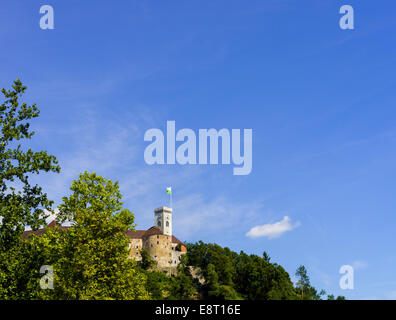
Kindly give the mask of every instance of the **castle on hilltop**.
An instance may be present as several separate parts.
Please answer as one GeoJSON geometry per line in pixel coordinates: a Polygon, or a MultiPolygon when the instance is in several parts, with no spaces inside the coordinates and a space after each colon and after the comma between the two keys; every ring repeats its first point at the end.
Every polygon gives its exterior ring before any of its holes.
{"type": "Polygon", "coordinates": [[[177,238],[172,234],[172,209],[167,207],[161,207],[154,210],[154,221],[155,225],[147,230],[128,231],[127,234],[130,239],[130,256],[139,261],[141,260],[140,250],[144,249],[147,250],[152,258],[157,262],[157,268],[160,270],[173,273],[180,262],[180,256],[187,252],[185,245],[177,238]]]}
{"type": "MultiPolygon", "coordinates": [[[[154,210],[154,221],[155,225],[146,230],[127,231],[126,234],[130,239],[129,247],[130,251],[130,257],[139,262],[142,258],[140,252],[143,249],[147,250],[153,260],[155,260],[157,264],[157,269],[165,272],[169,274],[173,274],[176,272],[176,268],[180,262],[180,256],[187,252],[186,246],[177,238],[172,233],[172,209],[167,207],[160,207],[154,210]]],[[[42,229],[25,231],[22,236],[22,238],[27,239],[32,234],[40,236],[47,230],[43,227],[42,229]]],[[[47,227],[53,228],[57,225],[54,219],[47,227]]],[[[70,227],[60,226],[61,229],[66,230],[70,227]]]]}

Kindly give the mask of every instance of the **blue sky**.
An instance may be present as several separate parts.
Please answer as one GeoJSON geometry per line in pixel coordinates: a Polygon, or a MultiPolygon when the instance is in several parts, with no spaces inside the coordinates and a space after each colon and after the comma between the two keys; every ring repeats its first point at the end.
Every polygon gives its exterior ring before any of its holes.
{"type": "Polygon", "coordinates": [[[29,87],[25,99],[40,106],[41,116],[32,125],[37,134],[31,142],[33,148],[47,150],[59,158],[62,174],[44,175],[36,179],[58,205],[79,172],[89,170],[120,182],[126,206],[134,211],[138,229],[149,228],[153,223],[153,208],[169,204],[165,189],[169,184],[173,187],[174,232],[181,240],[215,242],[232,249],[261,255],[264,250],[292,275],[300,264],[306,265],[314,286],[351,299],[396,299],[395,257],[396,196],[396,111],[395,107],[396,25],[394,1],[279,0],[255,1],[107,1],[5,0],[0,11],[1,64],[0,87],[7,87],[18,77],[29,87]],[[146,165],[143,154],[148,143],[143,140],[144,132],[151,128],[166,129],[166,120],[176,120],[176,129],[191,128],[196,132],[202,128],[253,129],[253,170],[249,176],[232,175],[232,165],[146,165]],[[247,237],[247,233],[252,227],[282,222],[291,229],[274,237],[247,237]],[[355,267],[354,290],[340,290],[338,269],[346,263],[355,267]],[[341,30],[339,8],[345,4],[353,5],[355,12],[355,30],[341,30]],[[55,30],[41,30],[39,8],[45,4],[53,5],[55,13],[55,30]]]}

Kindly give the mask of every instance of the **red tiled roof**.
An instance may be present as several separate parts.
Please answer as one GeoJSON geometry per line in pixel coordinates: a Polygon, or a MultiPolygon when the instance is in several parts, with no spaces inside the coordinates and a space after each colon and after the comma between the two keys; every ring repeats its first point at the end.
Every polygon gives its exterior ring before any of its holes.
{"type": "MultiPolygon", "coordinates": [[[[147,237],[153,235],[160,234],[158,235],[163,234],[161,230],[158,227],[154,226],[146,230],[127,231],[126,234],[129,238],[134,239],[142,239],[143,237],[147,237]]],[[[46,228],[40,228],[42,229],[34,230],[24,231],[22,235],[23,240],[24,239],[28,238],[31,234],[36,234],[34,235],[40,236],[46,232],[46,228]]],[[[65,230],[69,228],[70,227],[58,225],[54,219],[47,227],[52,228],[56,226],[59,226],[61,230],[65,230]]],[[[185,244],[179,240],[179,239],[172,235],[172,243],[175,243],[183,245],[185,244]]]]}
{"type": "Polygon", "coordinates": [[[154,226],[150,228],[144,233],[144,237],[148,237],[152,235],[161,235],[163,234],[161,230],[158,227],[154,226]]]}
{"type": "Polygon", "coordinates": [[[56,221],[57,220],[53,220],[52,222],[48,224],[49,225],[47,226],[51,228],[56,226],[59,225],[56,221]]]}
{"type": "Polygon", "coordinates": [[[175,243],[180,244],[184,246],[185,246],[184,243],[174,236],[172,234],[172,243],[175,243]]]}
{"type": "Polygon", "coordinates": [[[134,239],[141,239],[146,231],[147,230],[138,230],[134,231],[127,231],[126,234],[129,238],[134,239]]]}
{"type": "MultiPolygon", "coordinates": [[[[46,228],[42,228],[35,230],[31,230],[25,231],[23,232],[22,237],[24,239],[28,238],[29,236],[33,234],[37,236],[41,236],[42,235],[46,232],[46,228]]],[[[56,226],[58,226],[61,230],[65,230],[69,228],[68,226],[63,226],[59,224],[54,220],[52,222],[48,224],[47,228],[53,228],[56,226]]]]}
{"type": "MultiPolygon", "coordinates": [[[[163,234],[161,230],[158,227],[154,226],[147,230],[143,230],[129,231],[126,232],[126,235],[132,239],[142,239],[143,237],[147,237],[153,235],[160,234],[158,235],[163,234]]],[[[184,245],[184,243],[174,236],[172,234],[172,243],[176,243],[179,244],[184,245]]]]}
{"type": "Polygon", "coordinates": [[[29,236],[33,234],[39,236],[40,236],[45,233],[45,229],[37,229],[39,230],[34,230],[24,231],[22,235],[22,238],[25,239],[29,237],[29,236]]]}

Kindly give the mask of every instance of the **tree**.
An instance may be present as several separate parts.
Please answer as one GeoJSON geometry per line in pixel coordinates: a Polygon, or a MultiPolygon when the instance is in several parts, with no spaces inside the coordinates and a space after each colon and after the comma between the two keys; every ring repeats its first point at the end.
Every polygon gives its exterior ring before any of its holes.
{"type": "Polygon", "coordinates": [[[309,277],[308,277],[306,268],[302,265],[296,270],[295,276],[296,275],[299,279],[297,283],[297,288],[301,293],[301,299],[304,300],[304,293],[308,294],[309,292],[310,286],[310,282],[309,277]]]}
{"type": "Polygon", "coordinates": [[[264,299],[262,300],[275,299],[296,299],[296,294],[292,283],[288,274],[281,266],[269,262],[269,256],[265,254],[261,257],[254,255],[248,255],[241,251],[239,255],[227,248],[223,248],[215,244],[206,244],[201,241],[195,244],[187,244],[187,254],[189,264],[200,269],[205,280],[205,284],[198,288],[202,296],[209,299],[213,298],[220,299],[239,299],[241,298],[253,300],[264,299]]]}
{"type": "Polygon", "coordinates": [[[73,193],[68,197],[63,197],[63,202],[59,207],[58,220],[63,222],[67,220],[72,221],[72,226],[66,230],[56,228],[49,230],[41,237],[34,237],[32,244],[32,252],[38,252],[34,256],[40,257],[40,263],[52,266],[54,271],[54,290],[37,290],[37,297],[44,299],[148,299],[149,295],[145,287],[146,278],[136,265],[134,259],[129,259],[129,242],[124,233],[128,230],[134,230],[134,216],[131,211],[122,208],[121,196],[118,184],[92,173],[84,172],[72,184],[71,189],[73,193]],[[41,257],[45,257],[49,260],[44,261],[41,257]]]}
{"type": "Polygon", "coordinates": [[[320,291],[318,294],[315,288],[314,297],[313,295],[313,300],[322,300],[322,296],[325,296],[326,295],[326,291],[324,289],[320,290],[320,291]]]}
{"type": "Polygon", "coordinates": [[[138,263],[138,266],[142,268],[144,270],[148,270],[152,268],[156,265],[156,261],[152,259],[149,253],[146,249],[141,249],[140,251],[141,259],[138,263]]]}
{"type": "MultiPolygon", "coordinates": [[[[301,299],[304,300],[322,300],[322,296],[326,296],[326,291],[322,289],[318,293],[318,290],[312,286],[311,286],[309,277],[306,269],[304,266],[300,266],[297,270],[295,274],[299,279],[296,285],[296,290],[298,294],[301,294],[301,299]]],[[[329,295],[327,296],[331,298],[328,300],[334,299],[334,295],[329,295]]]]}
{"type": "Polygon", "coordinates": [[[263,258],[266,262],[270,262],[270,258],[271,259],[267,252],[265,250],[263,253],[263,258]]]}
{"type": "Polygon", "coordinates": [[[295,294],[293,285],[287,272],[279,265],[270,263],[266,258],[262,258],[256,255],[248,255],[243,252],[242,251],[236,261],[237,276],[236,285],[237,291],[250,300],[282,300],[295,299],[295,294]]]}
{"type": "Polygon", "coordinates": [[[149,292],[151,299],[157,300],[161,300],[165,299],[169,297],[172,284],[171,283],[171,278],[167,276],[164,272],[155,270],[149,271],[144,271],[147,279],[146,284],[147,291],[149,292]]]}
{"type": "Polygon", "coordinates": [[[191,275],[187,273],[184,271],[179,270],[178,274],[174,277],[171,277],[170,295],[168,299],[187,300],[191,300],[196,293],[196,291],[191,275]]]}
{"type": "Polygon", "coordinates": [[[52,203],[39,185],[31,185],[29,179],[31,175],[43,172],[59,172],[60,168],[55,157],[45,151],[35,152],[28,148],[22,146],[19,141],[25,139],[31,139],[34,134],[30,129],[30,120],[39,116],[40,111],[35,104],[29,106],[25,103],[21,103],[20,99],[27,88],[17,79],[9,90],[3,88],[1,91],[5,100],[0,106],[0,239],[0,296],[4,299],[15,299],[24,295],[26,280],[21,259],[21,251],[24,245],[21,240],[21,236],[26,226],[31,226],[34,230],[46,224],[45,219],[48,215],[47,211],[52,211],[52,203]]]}

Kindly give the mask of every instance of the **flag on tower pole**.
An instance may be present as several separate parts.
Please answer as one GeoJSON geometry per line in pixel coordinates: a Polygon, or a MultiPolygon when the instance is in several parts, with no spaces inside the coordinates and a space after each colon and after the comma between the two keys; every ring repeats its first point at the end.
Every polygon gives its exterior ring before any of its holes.
{"type": "Polygon", "coordinates": [[[170,208],[172,208],[172,189],[171,187],[167,187],[166,189],[166,193],[170,195],[170,208]]]}

